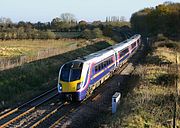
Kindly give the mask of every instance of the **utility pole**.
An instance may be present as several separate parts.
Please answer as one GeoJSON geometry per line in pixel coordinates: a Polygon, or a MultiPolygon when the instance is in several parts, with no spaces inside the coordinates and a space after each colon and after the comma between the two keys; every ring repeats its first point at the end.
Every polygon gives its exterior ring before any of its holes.
{"type": "Polygon", "coordinates": [[[178,95],[179,91],[178,90],[178,53],[176,49],[176,74],[175,85],[175,89],[174,102],[174,109],[173,122],[173,128],[176,128],[176,115],[177,109],[178,95]]]}

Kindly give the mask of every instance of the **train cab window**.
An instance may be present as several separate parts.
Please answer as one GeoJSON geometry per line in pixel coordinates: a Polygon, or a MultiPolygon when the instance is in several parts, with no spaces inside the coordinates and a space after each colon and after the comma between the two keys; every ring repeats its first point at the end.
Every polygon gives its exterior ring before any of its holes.
{"type": "Polygon", "coordinates": [[[78,80],[80,79],[82,70],[83,64],[82,62],[74,61],[69,63],[68,63],[63,66],[61,70],[60,79],[61,80],[66,82],[70,82],[73,81],[78,80]]]}

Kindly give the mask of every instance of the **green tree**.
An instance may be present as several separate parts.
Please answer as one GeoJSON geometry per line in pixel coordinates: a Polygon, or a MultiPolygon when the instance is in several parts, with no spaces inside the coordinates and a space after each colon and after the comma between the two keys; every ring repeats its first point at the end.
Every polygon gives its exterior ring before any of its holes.
{"type": "Polygon", "coordinates": [[[103,33],[102,32],[99,28],[94,28],[91,33],[92,33],[93,37],[92,35],[93,38],[98,38],[102,37],[103,33]]]}
{"type": "Polygon", "coordinates": [[[82,20],[82,22],[81,20],[78,24],[78,27],[80,30],[81,31],[85,29],[86,28],[87,28],[88,23],[87,22],[82,20]]]}
{"type": "Polygon", "coordinates": [[[56,37],[55,33],[50,31],[51,30],[47,30],[46,35],[47,33],[47,38],[50,39],[55,39],[56,37]]]}
{"type": "Polygon", "coordinates": [[[162,34],[166,36],[173,37],[180,37],[180,3],[172,3],[166,2],[166,3],[159,5],[154,8],[147,8],[139,11],[135,13],[131,16],[131,25],[132,27],[136,32],[144,34],[145,36],[162,34]]]}
{"type": "Polygon", "coordinates": [[[93,37],[91,30],[87,29],[85,29],[82,33],[82,37],[86,39],[92,39],[93,37]]]}

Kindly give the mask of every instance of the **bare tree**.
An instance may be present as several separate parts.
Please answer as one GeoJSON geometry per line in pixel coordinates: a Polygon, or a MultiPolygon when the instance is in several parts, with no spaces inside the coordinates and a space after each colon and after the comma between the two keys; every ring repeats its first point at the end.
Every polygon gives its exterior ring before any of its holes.
{"type": "Polygon", "coordinates": [[[60,17],[60,19],[64,22],[71,23],[75,23],[76,21],[75,15],[74,15],[70,13],[62,13],[60,17]]]}
{"type": "Polygon", "coordinates": [[[120,21],[124,21],[122,22],[126,21],[126,18],[123,16],[121,16],[120,19],[120,21]]]}
{"type": "Polygon", "coordinates": [[[0,19],[0,24],[4,24],[7,25],[8,24],[12,24],[12,22],[10,18],[2,17],[0,19]]]}

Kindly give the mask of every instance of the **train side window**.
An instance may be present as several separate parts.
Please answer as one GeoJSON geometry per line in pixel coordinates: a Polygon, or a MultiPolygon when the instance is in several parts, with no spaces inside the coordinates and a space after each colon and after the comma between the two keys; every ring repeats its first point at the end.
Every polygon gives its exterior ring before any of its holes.
{"type": "Polygon", "coordinates": [[[119,58],[121,55],[120,50],[118,53],[119,58]]]}
{"type": "Polygon", "coordinates": [[[111,64],[111,60],[109,58],[108,63],[111,64]]]}
{"type": "Polygon", "coordinates": [[[102,70],[101,69],[100,63],[98,66],[98,71],[102,70]]]}
{"type": "Polygon", "coordinates": [[[101,69],[105,68],[104,67],[103,63],[101,63],[101,69]]]}
{"type": "Polygon", "coordinates": [[[107,65],[106,61],[103,62],[105,68],[107,65]]]}
{"type": "Polygon", "coordinates": [[[123,56],[129,52],[129,49],[127,47],[125,50],[121,51],[121,56],[123,56]]]}
{"type": "Polygon", "coordinates": [[[134,48],[136,46],[136,42],[135,41],[132,45],[131,43],[131,47],[134,48]]]}
{"type": "Polygon", "coordinates": [[[106,60],[107,66],[109,65],[108,60],[106,60]]]}
{"type": "Polygon", "coordinates": [[[98,70],[98,66],[95,66],[95,72],[99,71],[98,70]]]}

